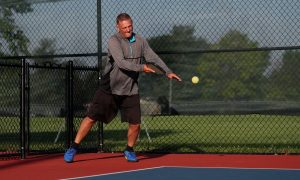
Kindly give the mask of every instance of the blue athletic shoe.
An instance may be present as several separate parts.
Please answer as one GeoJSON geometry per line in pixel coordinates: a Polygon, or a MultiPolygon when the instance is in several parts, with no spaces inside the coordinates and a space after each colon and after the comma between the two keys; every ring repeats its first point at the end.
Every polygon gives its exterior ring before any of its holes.
{"type": "Polygon", "coordinates": [[[65,152],[64,157],[65,162],[69,163],[73,162],[74,157],[77,152],[78,151],[74,148],[71,147],[65,152]]]}
{"type": "Polygon", "coordinates": [[[124,152],[125,160],[126,158],[128,162],[138,162],[138,160],[136,156],[135,152],[133,152],[125,150],[124,152]]]}

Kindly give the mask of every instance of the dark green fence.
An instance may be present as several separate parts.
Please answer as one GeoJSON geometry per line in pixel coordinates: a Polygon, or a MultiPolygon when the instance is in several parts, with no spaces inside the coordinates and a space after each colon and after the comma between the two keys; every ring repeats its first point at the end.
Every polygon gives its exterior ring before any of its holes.
{"type": "MultiPolygon", "coordinates": [[[[276,0],[261,1],[257,0],[250,1],[244,0],[235,1],[209,0],[198,1],[194,0],[185,1],[177,0],[147,1],[73,0],[35,0],[29,1],[1,1],[0,6],[0,135],[0,156],[23,155],[34,153],[46,153],[63,152],[74,137],[94,92],[97,88],[102,68],[105,63],[108,37],[115,32],[115,16],[123,11],[129,13],[134,21],[134,31],[147,38],[149,43],[172,70],[181,76],[183,82],[170,81],[166,78],[157,75],[141,74],[139,83],[143,116],[142,129],[136,150],[141,152],[176,153],[236,153],[283,154],[300,152],[299,128],[300,98],[299,76],[300,58],[299,14],[300,2],[295,0],[280,1],[276,0]],[[200,80],[196,85],[191,82],[192,76],[198,76],[200,80]]],[[[81,147],[81,151],[95,151],[99,150],[107,152],[122,151],[126,142],[127,124],[121,124],[118,118],[108,125],[97,124],[83,141],[81,147]]]]}

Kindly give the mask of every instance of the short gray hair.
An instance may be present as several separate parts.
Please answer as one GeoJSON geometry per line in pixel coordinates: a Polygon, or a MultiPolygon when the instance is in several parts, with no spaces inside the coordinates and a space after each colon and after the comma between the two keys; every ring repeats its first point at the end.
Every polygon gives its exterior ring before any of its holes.
{"type": "Polygon", "coordinates": [[[130,16],[131,15],[129,15],[126,13],[122,13],[118,15],[116,19],[116,21],[117,25],[120,21],[127,20],[132,20],[130,16]]]}

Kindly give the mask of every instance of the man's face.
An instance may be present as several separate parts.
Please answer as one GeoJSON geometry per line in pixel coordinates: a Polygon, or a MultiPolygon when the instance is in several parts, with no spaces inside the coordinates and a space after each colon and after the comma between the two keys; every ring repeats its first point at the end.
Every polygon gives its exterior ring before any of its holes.
{"type": "Polygon", "coordinates": [[[117,23],[117,28],[121,35],[125,38],[129,38],[131,37],[133,32],[133,28],[132,21],[130,20],[122,20],[124,21],[119,21],[118,25],[117,23]]]}

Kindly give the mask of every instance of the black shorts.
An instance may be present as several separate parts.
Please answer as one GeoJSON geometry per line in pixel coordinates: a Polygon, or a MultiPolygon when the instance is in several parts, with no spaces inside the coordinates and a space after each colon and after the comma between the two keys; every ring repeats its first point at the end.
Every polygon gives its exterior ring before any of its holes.
{"type": "Polygon", "coordinates": [[[118,113],[119,109],[120,111],[121,117],[121,121],[123,122],[127,122],[131,124],[140,124],[141,122],[141,116],[140,99],[139,95],[125,96],[124,96],[109,94],[100,89],[99,88],[96,92],[91,104],[90,105],[87,112],[87,116],[92,119],[96,121],[100,121],[106,123],[106,124],[110,122],[115,118],[118,113]]]}

